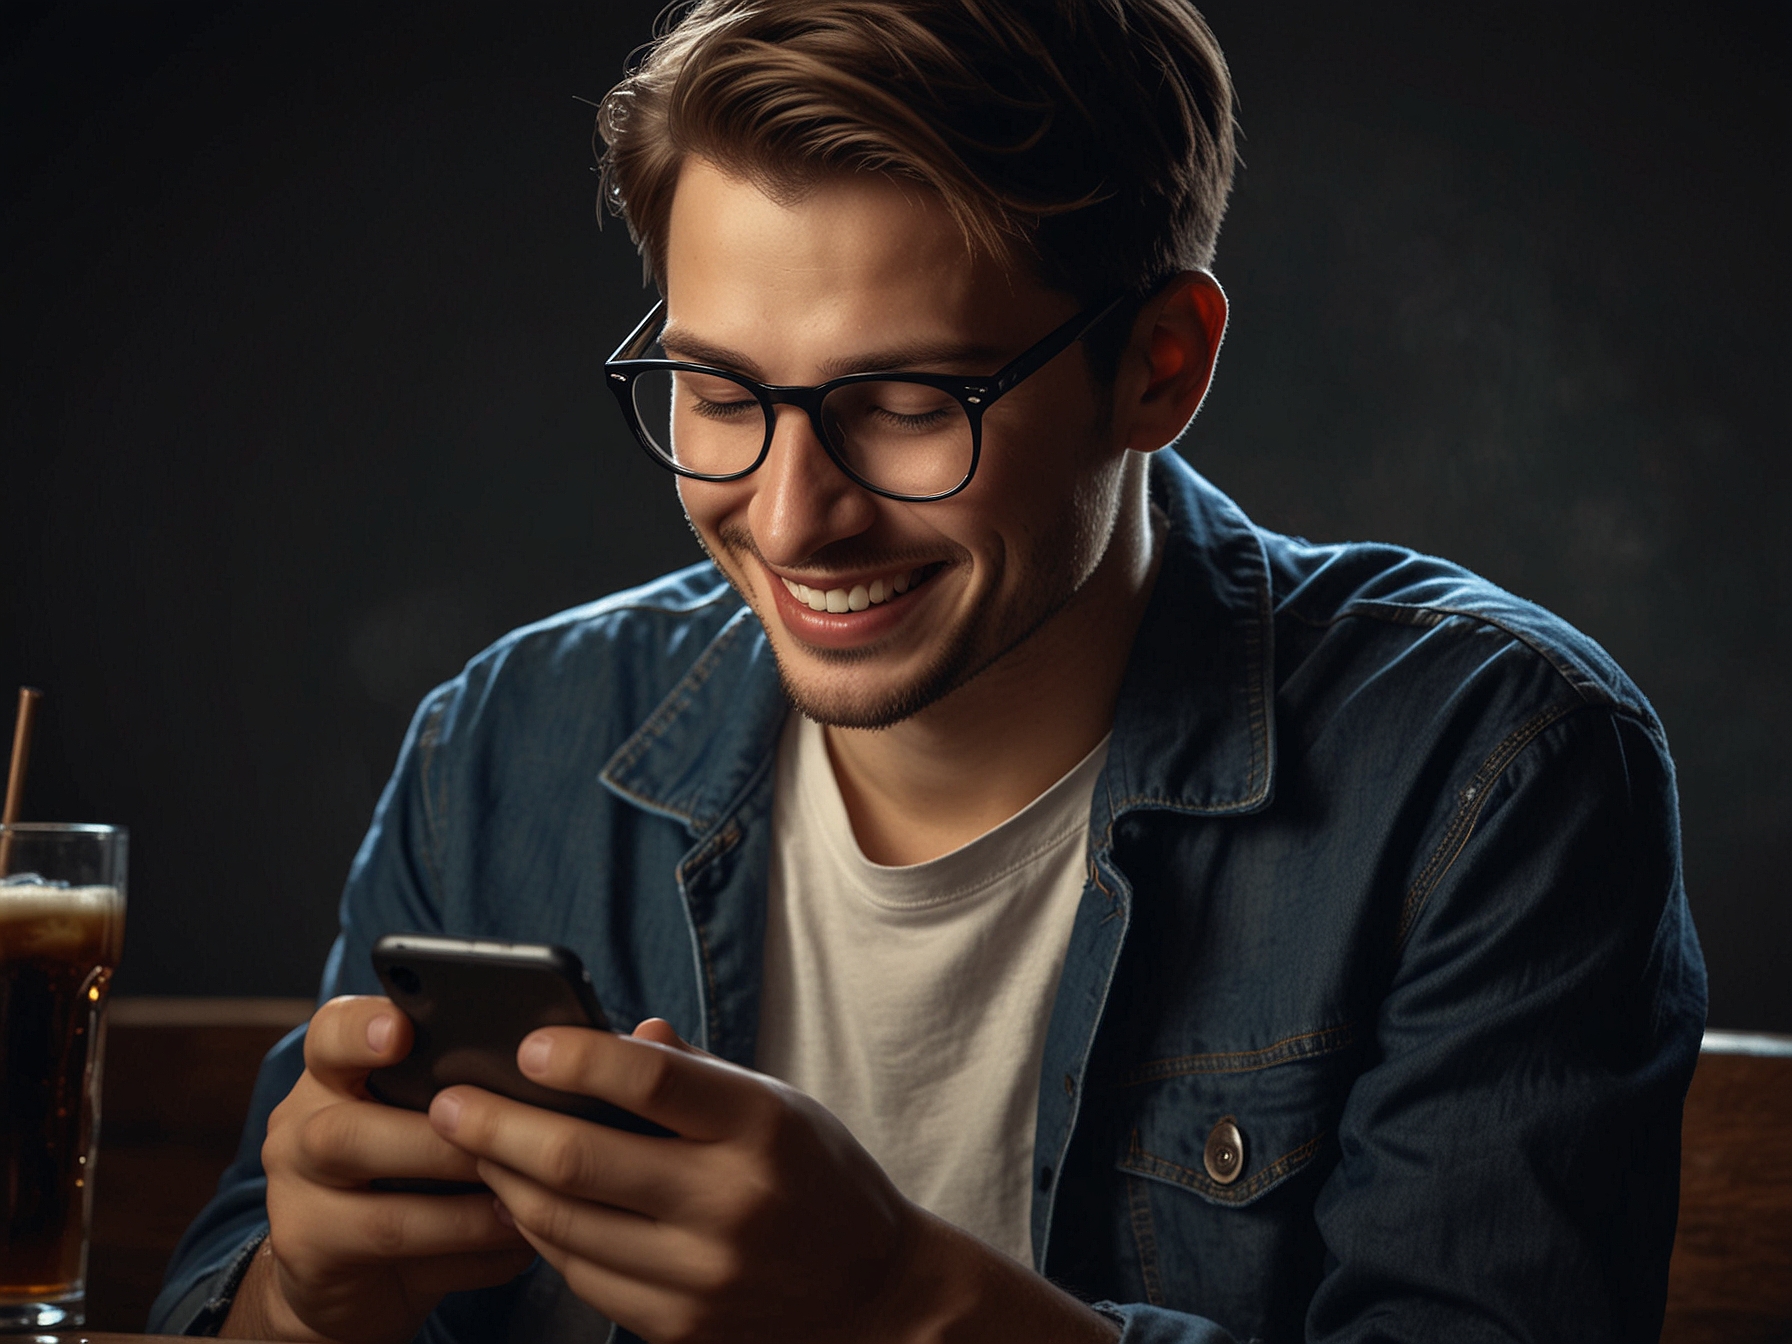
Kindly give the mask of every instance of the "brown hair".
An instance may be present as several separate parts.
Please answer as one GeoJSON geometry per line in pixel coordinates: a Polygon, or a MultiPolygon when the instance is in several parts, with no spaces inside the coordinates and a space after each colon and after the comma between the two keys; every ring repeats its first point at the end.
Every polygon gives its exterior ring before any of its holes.
{"type": "Polygon", "coordinates": [[[1122,289],[1138,294],[1177,269],[1209,267],[1233,173],[1233,94],[1222,53],[1202,17],[1184,0],[699,0],[651,46],[637,68],[604,98],[599,111],[604,198],[625,219],[649,269],[661,282],[672,195],[685,155],[704,157],[788,201],[822,177],[871,171],[917,181],[936,191],[970,243],[1006,261],[1030,265],[1045,283],[1085,301],[1122,289]]]}

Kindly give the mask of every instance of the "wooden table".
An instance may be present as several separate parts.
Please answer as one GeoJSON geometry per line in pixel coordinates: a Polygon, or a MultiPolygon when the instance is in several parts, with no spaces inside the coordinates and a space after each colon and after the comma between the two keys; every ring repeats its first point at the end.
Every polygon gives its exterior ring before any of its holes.
{"type": "Polygon", "coordinates": [[[99,1331],[142,1330],[176,1242],[216,1189],[217,1180],[234,1155],[262,1056],[292,1027],[308,1019],[312,1002],[302,999],[186,999],[122,998],[109,1005],[102,1103],[101,1144],[96,1171],[87,1319],[99,1331]]]}

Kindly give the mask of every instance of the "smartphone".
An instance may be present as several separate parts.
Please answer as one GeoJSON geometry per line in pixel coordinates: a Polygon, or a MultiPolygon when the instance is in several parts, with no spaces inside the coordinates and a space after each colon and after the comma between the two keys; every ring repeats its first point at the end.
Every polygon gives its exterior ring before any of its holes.
{"type": "Polygon", "coordinates": [[[525,1078],[516,1065],[516,1050],[525,1036],[543,1026],[609,1027],[579,957],[561,946],[417,935],[387,935],[372,949],[372,966],[387,994],[411,1021],[415,1039],[406,1059],[370,1073],[366,1086],[376,1101],[423,1112],[441,1088],[469,1083],[525,1103],[633,1132],[665,1136],[671,1131],[596,1098],[551,1089],[525,1078]]]}

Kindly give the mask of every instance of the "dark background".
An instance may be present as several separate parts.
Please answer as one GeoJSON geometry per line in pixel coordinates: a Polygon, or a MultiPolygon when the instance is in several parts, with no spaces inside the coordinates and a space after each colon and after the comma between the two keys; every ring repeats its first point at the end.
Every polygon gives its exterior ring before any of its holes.
{"type": "MultiPolygon", "coordinates": [[[[631,445],[599,384],[598,363],[647,305],[624,229],[594,222],[590,110],[647,32],[658,1],[506,6],[400,0],[379,4],[10,5],[0,11],[0,500],[0,690],[28,681],[48,690],[26,816],[123,822],[133,829],[131,923],[120,987],[135,993],[309,994],[332,932],[338,887],[418,696],[503,630],[695,558],[668,480],[631,445]]],[[[1667,724],[1681,771],[1688,885],[1710,963],[1713,1025],[1792,1031],[1792,805],[1787,584],[1788,8],[1784,3],[1391,5],[1216,0],[1206,7],[1240,86],[1244,163],[1217,264],[1236,318],[1189,455],[1262,521],[1319,539],[1376,537],[1444,553],[1559,611],[1603,642],[1649,692],[1667,724]]]]}

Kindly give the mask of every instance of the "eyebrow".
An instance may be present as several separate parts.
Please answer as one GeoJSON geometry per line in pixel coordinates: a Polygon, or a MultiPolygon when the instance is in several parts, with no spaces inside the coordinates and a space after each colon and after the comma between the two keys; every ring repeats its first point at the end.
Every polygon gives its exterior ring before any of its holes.
{"type": "MultiPolygon", "coordinates": [[[[982,343],[915,342],[911,344],[834,357],[822,362],[819,369],[822,382],[859,372],[899,372],[945,365],[990,365],[1002,361],[1005,351],[982,343]]],[[[759,381],[764,381],[760,367],[750,356],[724,346],[713,344],[675,326],[668,326],[658,341],[667,354],[687,362],[703,363],[740,373],[759,381]]]]}

